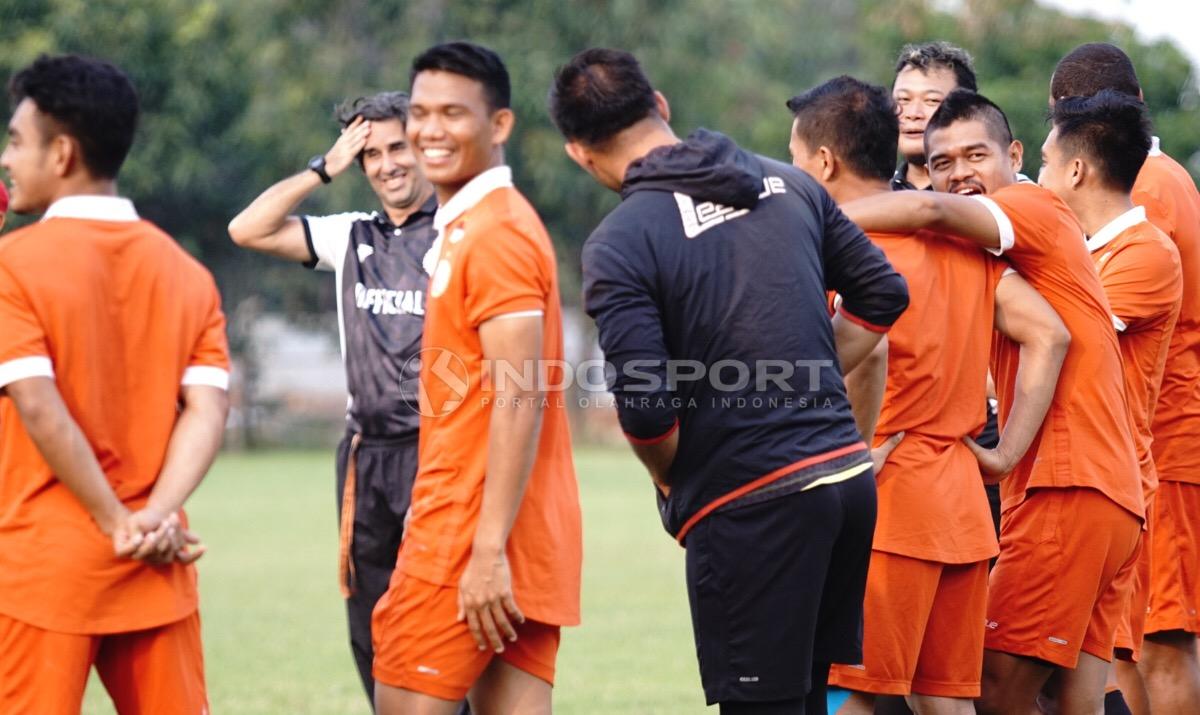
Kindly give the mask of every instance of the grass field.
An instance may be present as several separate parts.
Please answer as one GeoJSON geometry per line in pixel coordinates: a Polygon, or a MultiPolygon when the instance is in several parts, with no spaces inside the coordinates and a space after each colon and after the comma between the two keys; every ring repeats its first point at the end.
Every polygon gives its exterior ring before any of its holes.
{"type": "MultiPolygon", "coordinates": [[[[323,452],[224,454],[188,506],[193,525],[209,546],[209,553],[199,562],[207,675],[213,715],[278,715],[369,713],[350,659],[341,600],[336,587],[336,541],[332,449],[323,452]]],[[[661,530],[648,480],[629,452],[582,449],[575,451],[584,513],[585,540],[583,626],[564,630],[554,708],[559,713],[694,713],[704,711],[683,580],[683,551],[661,530]]],[[[92,678],[85,702],[85,714],[108,715],[114,711],[98,680],[92,678]]]]}

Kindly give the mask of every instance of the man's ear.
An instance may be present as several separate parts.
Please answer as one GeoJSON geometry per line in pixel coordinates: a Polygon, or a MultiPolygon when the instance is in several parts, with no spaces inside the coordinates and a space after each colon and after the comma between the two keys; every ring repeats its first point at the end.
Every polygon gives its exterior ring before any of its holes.
{"type": "Polygon", "coordinates": [[[513,112],[510,108],[505,108],[497,110],[493,113],[491,118],[492,130],[492,145],[502,145],[507,143],[515,123],[515,116],[513,112]]]}
{"type": "Polygon", "coordinates": [[[821,176],[819,177],[822,183],[827,183],[834,179],[840,170],[840,165],[836,156],[827,146],[820,146],[817,151],[820,158],[821,164],[820,170],[821,176]]]}
{"type": "Polygon", "coordinates": [[[77,140],[64,133],[60,133],[50,139],[47,154],[52,169],[57,177],[62,178],[69,176],[79,163],[81,159],[80,148],[77,140]]]}
{"type": "Polygon", "coordinates": [[[1011,163],[1014,175],[1019,173],[1023,166],[1023,144],[1018,140],[1014,139],[1008,149],[1009,158],[1011,163]]]}
{"type": "Polygon", "coordinates": [[[662,93],[656,90],[654,93],[656,107],[664,122],[670,122],[671,113],[668,101],[662,93]]]}
{"type": "Polygon", "coordinates": [[[1077,156],[1069,162],[1067,181],[1072,189],[1077,189],[1086,180],[1090,178],[1091,168],[1087,163],[1077,156]]]}
{"type": "Polygon", "coordinates": [[[588,150],[580,144],[573,142],[567,142],[564,146],[565,151],[570,158],[582,168],[590,173],[591,159],[588,150]]]}

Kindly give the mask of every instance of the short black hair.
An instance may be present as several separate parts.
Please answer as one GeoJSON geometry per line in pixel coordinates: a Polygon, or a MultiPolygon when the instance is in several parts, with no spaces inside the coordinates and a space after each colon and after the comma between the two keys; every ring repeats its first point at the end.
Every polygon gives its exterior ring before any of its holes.
{"type": "Polygon", "coordinates": [[[460,75],[480,82],[483,86],[490,109],[494,111],[511,107],[511,86],[508,70],[498,54],[489,48],[467,41],[454,41],[436,45],[426,50],[414,59],[410,74],[410,84],[421,71],[442,71],[460,75]]]}
{"type": "Polygon", "coordinates": [[[1108,43],[1088,43],[1079,46],[1062,58],[1056,66],[1051,81],[1051,97],[1055,100],[1065,97],[1081,97],[1092,96],[1105,89],[1114,90],[1137,98],[1141,89],[1132,61],[1120,48],[1108,43]]]}
{"type": "Polygon", "coordinates": [[[955,76],[957,87],[977,92],[977,82],[971,55],[963,49],[944,41],[931,42],[908,44],[901,49],[896,62],[894,73],[896,75],[909,68],[916,68],[927,74],[930,70],[951,70],[955,76]]]}
{"type": "Polygon", "coordinates": [[[11,78],[8,88],[14,105],[26,99],[31,100],[39,111],[54,121],[48,135],[67,134],[79,142],[83,166],[96,178],[112,179],[116,177],[132,145],[139,115],[139,101],[132,82],[118,67],[104,60],[76,55],[47,56],[42,54],[30,65],[20,70],[11,78]]]}
{"type": "Polygon", "coordinates": [[[945,128],[958,121],[978,120],[984,123],[993,139],[1002,147],[1007,147],[1013,142],[1013,135],[1007,118],[1002,109],[983,95],[964,89],[956,89],[948,94],[928,122],[925,132],[926,143],[934,131],[945,128]]]}
{"type": "Polygon", "coordinates": [[[602,145],[620,132],[657,111],[654,89],[636,58],[627,51],[604,48],[591,48],[578,53],[567,63],[557,69],[548,97],[549,112],[554,123],[566,139],[592,146],[602,145]]]}
{"type": "Polygon", "coordinates": [[[1136,98],[1124,93],[1105,89],[1090,97],[1063,97],[1056,102],[1051,115],[1053,125],[1057,131],[1057,141],[1066,156],[1084,155],[1099,166],[1105,185],[1125,193],[1131,190],[1151,148],[1152,132],[1150,121],[1144,104],[1136,98]]]}
{"type": "Polygon", "coordinates": [[[335,118],[344,129],[360,116],[367,121],[381,121],[393,119],[398,119],[402,122],[407,122],[409,107],[409,94],[399,91],[386,91],[372,95],[364,96],[345,101],[335,108],[335,118]]]}
{"type": "Polygon", "coordinates": [[[886,180],[892,178],[897,154],[899,126],[894,104],[888,91],[882,87],[865,83],[844,74],[789,100],[786,104],[796,118],[795,133],[812,150],[826,145],[858,175],[886,180]]]}

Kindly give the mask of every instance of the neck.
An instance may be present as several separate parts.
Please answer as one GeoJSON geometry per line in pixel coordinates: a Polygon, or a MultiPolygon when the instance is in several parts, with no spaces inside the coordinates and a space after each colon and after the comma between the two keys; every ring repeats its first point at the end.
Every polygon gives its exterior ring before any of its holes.
{"type": "Polygon", "coordinates": [[[907,165],[906,176],[906,180],[918,189],[925,189],[931,186],[931,181],[926,164],[918,164],[910,162],[907,165]]]}
{"type": "Polygon", "coordinates": [[[444,205],[468,183],[480,174],[488,170],[505,165],[504,145],[494,145],[490,154],[488,165],[465,180],[452,183],[435,185],[439,205],[444,205]]]}
{"type": "Polygon", "coordinates": [[[1068,204],[1079,220],[1086,235],[1090,237],[1101,230],[1105,226],[1124,213],[1132,209],[1134,205],[1128,193],[1103,190],[1077,192],[1082,194],[1074,199],[1068,204]]]}
{"type": "Polygon", "coordinates": [[[47,207],[60,199],[72,196],[86,195],[101,196],[118,196],[115,179],[97,179],[90,176],[77,175],[65,178],[51,197],[47,207]]]}
{"type": "Polygon", "coordinates": [[[847,173],[835,182],[826,187],[833,199],[840,205],[858,199],[883,193],[887,193],[891,190],[888,180],[858,176],[858,175],[847,173]]]}
{"type": "Polygon", "coordinates": [[[433,192],[433,186],[423,181],[418,195],[412,202],[402,207],[392,207],[385,205],[383,206],[385,213],[393,225],[400,226],[405,223],[410,216],[422,208],[433,192]]]}
{"type": "Polygon", "coordinates": [[[616,149],[613,157],[622,183],[630,165],[659,147],[677,145],[680,141],[665,121],[657,116],[643,120],[623,131],[624,137],[619,135],[612,140],[612,144],[616,149]]]}

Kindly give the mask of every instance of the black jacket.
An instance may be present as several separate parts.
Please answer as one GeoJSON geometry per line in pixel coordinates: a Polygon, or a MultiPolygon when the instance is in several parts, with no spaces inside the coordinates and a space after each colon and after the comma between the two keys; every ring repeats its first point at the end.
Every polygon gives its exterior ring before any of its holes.
{"type": "Polygon", "coordinates": [[[830,289],[843,295],[843,310],[853,320],[884,332],[907,307],[907,286],[881,253],[811,177],[789,165],[743,151],[725,136],[701,129],[679,144],[657,149],[630,166],[620,193],[624,201],[597,227],[582,249],[586,311],[596,320],[605,357],[616,370],[612,386],[622,427],[632,440],[655,441],[679,429],[679,450],[669,473],[671,496],[660,506],[665,528],[680,539],[695,520],[731,499],[752,498],[777,477],[786,477],[790,492],[838,470],[870,461],[853,421],[837,359],[826,295],[830,289]],[[669,379],[701,370],[707,373],[703,379],[669,379]]]}

